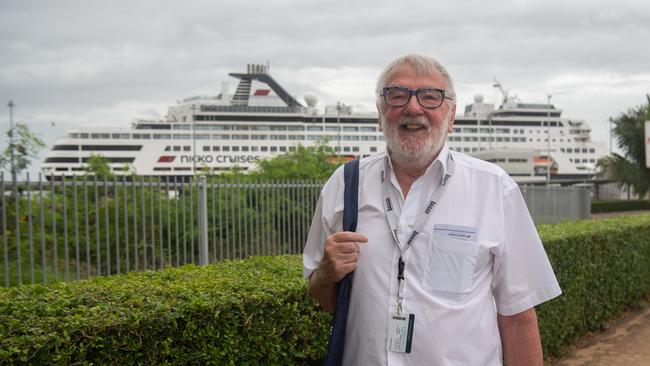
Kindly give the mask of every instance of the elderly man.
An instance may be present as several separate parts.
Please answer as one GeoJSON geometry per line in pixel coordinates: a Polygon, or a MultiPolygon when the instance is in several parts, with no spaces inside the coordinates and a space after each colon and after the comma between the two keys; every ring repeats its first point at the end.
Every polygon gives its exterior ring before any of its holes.
{"type": "Polygon", "coordinates": [[[394,60],[380,75],[377,85],[377,105],[381,127],[387,142],[388,151],[360,160],[358,232],[342,232],[343,193],[344,187],[342,168],[337,170],[323,188],[303,255],[304,271],[312,295],[329,312],[336,304],[336,283],[351,271],[355,271],[349,311],[344,358],[344,365],[500,365],[542,365],[542,351],[534,306],[559,295],[561,291],[517,185],[503,170],[494,165],[450,150],[445,143],[454,123],[456,104],[452,79],[442,65],[429,57],[410,55],[394,60]]]}

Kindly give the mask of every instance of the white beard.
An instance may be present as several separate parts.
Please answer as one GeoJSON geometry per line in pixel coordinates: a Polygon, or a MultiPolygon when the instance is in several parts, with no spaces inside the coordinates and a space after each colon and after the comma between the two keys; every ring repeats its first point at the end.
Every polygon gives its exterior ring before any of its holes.
{"type": "Polygon", "coordinates": [[[422,116],[414,118],[402,118],[395,123],[389,125],[385,121],[386,119],[382,116],[381,122],[383,131],[391,159],[400,165],[410,169],[420,169],[425,167],[433,161],[444,145],[447,137],[447,130],[451,113],[445,116],[443,123],[437,126],[432,126],[426,117],[422,116]],[[419,124],[427,129],[427,134],[426,138],[416,137],[399,137],[399,127],[407,123],[412,124],[419,124]]]}

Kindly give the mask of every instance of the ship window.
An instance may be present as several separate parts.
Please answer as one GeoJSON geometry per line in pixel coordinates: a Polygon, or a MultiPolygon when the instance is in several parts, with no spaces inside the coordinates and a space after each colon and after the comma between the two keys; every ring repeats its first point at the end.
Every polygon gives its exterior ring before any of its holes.
{"type": "Polygon", "coordinates": [[[258,151],[258,146],[251,146],[251,151],[256,152],[258,151]]]}
{"type": "Polygon", "coordinates": [[[195,139],[198,140],[208,140],[210,139],[210,135],[208,134],[195,134],[195,139]]]}
{"type": "Polygon", "coordinates": [[[285,126],[271,126],[271,131],[286,131],[287,129],[287,127],[285,126]]]}
{"type": "Polygon", "coordinates": [[[239,151],[239,146],[232,146],[232,151],[235,152],[239,151]]]}
{"type": "Polygon", "coordinates": [[[588,163],[588,159],[582,159],[582,163],[588,163]]]}
{"type": "Polygon", "coordinates": [[[209,152],[210,150],[210,146],[203,146],[203,151],[205,152],[209,152]]]}
{"type": "Polygon", "coordinates": [[[194,126],[194,130],[210,130],[212,126],[208,125],[199,124],[194,126]]]}
{"type": "Polygon", "coordinates": [[[560,151],[563,153],[565,153],[565,149],[564,148],[560,148],[560,151]]]}
{"type": "Polygon", "coordinates": [[[171,168],[169,167],[154,167],[153,170],[156,171],[171,171],[171,168]]]}
{"type": "Polygon", "coordinates": [[[377,147],[373,146],[370,147],[370,152],[375,152],[377,151],[377,147]]]}
{"type": "Polygon", "coordinates": [[[173,127],[174,130],[188,130],[192,127],[190,125],[186,124],[174,124],[173,127]]]}
{"type": "Polygon", "coordinates": [[[280,152],[286,152],[286,146],[280,146],[279,149],[280,152]]]}
{"type": "Polygon", "coordinates": [[[88,139],[89,138],[89,134],[87,133],[81,133],[80,136],[80,138],[84,139],[88,139]]]}
{"type": "Polygon", "coordinates": [[[176,152],[181,151],[181,146],[173,146],[173,151],[174,151],[176,152]]]}
{"type": "Polygon", "coordinates": [[[286,128],[290,131],[304,131],[304,127],[302,126],[289,126],[286,128]]]}
{"type": "MultiPolygon", "coordinates": [[[[105,157],[106,160],[110,163],[131,163],[136,159],[133,157],[105,157]]],[[[83,157],[82,160],[83,163],[87,163],[90,158],[91,157],[83,157]]]]}
{"type": "Polygon", "coordinates": [[[594,148],[590,148],[589,151],[591,153],[595,153],[595,149],[594,148]]]}
{"type": "Polygon", "coordinates": [[[268,139],[268,135],[250,135],[251,140],[266,140],[268,139]]]}
{"type": "Polygon", "coordinates": [[[355,132],[358,131],[358,127],[346,126],[342,127],[343,131],[351,132],[355,132]]]}
{"type": "Polygon", "coordinates": [[[164,150],[165,151],[170,151],[171,150],[171,146],[166,146],[164,150]]]}
{"type": "Polygon", "coordinates": [[[232,126],[233,130],[249,130],[249,126],[247,125],[234,125],[236,126],[232,126]]]}
{"type": "Polygon", "coordinates": [[[191,146],[187,145],[184,145],[183,147],[183,151],[191,151],[191,146]]]}
{"type": "Polygon", "coordinates": [[[216,151],[214,152],[220,151],[220,146],[212,146],[212,151],[216,151]]]}
{"type": "Polygon", "coordinates": [[[359,140],[359,136],[352,136],[344,135],[343,138],[343,140],[350,141],[357,141],[359,140]]]}
{"type": "Polygon", "coordinates": [[[338,131],[338,127],[336,126],[325,126],[325,131],[338,131]]]}
{"type": "Polygon", "coordinates": [[[81,148],[82,151],[139,151],[142,149],[142,145],[82,145],[81,148]]]}
{"type": "Polygon", "coordinates": [[[71,138],[76,138],[74,139],[78,138],[79,134],[77,133],[70,133],[69,136],[71,138]]]}
{"type": "Polygon", "coordinates": [[[378,136],[378,138],[380,141],[384,141],[385,139],[386,138],[382,135],[378,136]]]}
{"type": "Polygon", "coordinates": [[[352,151],[355,152],[359,152],[359,147],[356,146],[352,148],[352,151]]]}
{"type": "Polygon", "coordinates": [[[57,151],[78,151],[79,147],[78,145],[55,145],[52,149],[52,150],[57,151]]]}
{"type": "Polygon", "coordinates": [[[292,151],[292,152],[296,150],[294,146],[289,146],[288,151],[292,151]]]}
{"type": "Polygon", "coordinates": [[[175,166],[174,171],[191,171],[191,168],[189,167],[176,167],[175,166]]]}
{"type": "Polygon", "coordinates": [[[271,146],[270,149],[271,152],[277,152],[277,147],[275,146],[271,146]]]}
{"type": "Polygon", "coordinates": [[[247,134],[233,134],[232,137],[233,140],[247,140],[249,139],[249,135],[247,134]]]}
{"type": "Polygon", "coordinates": [[[222,152],[223,151],[225,152],[230,151],[230,146],[223,146],[222,148],[222,152]]]}
{"type": "Polygon", "coordinates": [[[567,148],[567,153],[573,153],[573,149],[571,148],[567,148]]]}
{"type": "Polygon", "coordinates": [[[346,146],[343,148],[344,153],[345,152],[350,152],[350,147],[346,146]]]}
{"type": "Polygon", "coordinates": [[[272,140],[286,140],[287,138],[287,136],[285,135],[271,135],[270,138],[272,140]]]}
{"type": "Polygon", "coordinates": [[[261,126],[251,126],[251,130],[262,131],[268,131],[270,128],[270,126],[266,126],[265,125],[261,126]]]}
{"type": "Polygon", "coordinates": [[[582,148],[582,153],[587,153],[588,151],[588,149],[586,148],[582,148]]]}
{"type": "Polygon", "coordinates": [[[376,131],[376,127],[360,127],[360,131],[365,132],[374,132],[376,131]]]}
{"type": "Polygon", "coordinates": [[[230,126],[228,125],[211,125],[213,131],[214,130],[230,130],[230,126]]]}
{"type": "Polygon", "coordinates": [[[308,135],[306,136],[307,140],[318,140],[320,136],[314,135],[308,135]]]}
{"type": "Polygon", "coordinates": [[[465,128],[464,127],[463,132],[468,133],[477,133],[477,128],[465,128]]]}
{"type": "Polygon", "coordinates": [[[135,134],[134,132],[133,137],[135,139],[151,139],[151,135],[149,134],[135,134]]]}
{"type": "Polygon", "coordinates": [[[45,163],[79,163],[79,159],[76,157],[50,157],[46,158],[45,163]]]}
{"type": "Polygon", "coordinates": [[[242,146],[241,149],[243,152],[247,152],[249,151],[249,147],[247,146],[242,146]]]}
{"type": "Polygon", "coordinates": [[[459,128],[455,127],[454,129],[453,127],[453,132],[455,133],[459,133],[461,132],[461,128],[459,128]]]}
{"type": "MultiPolygon", "coordinates": [[[[174,139],[181,140],[187,140],[191,139],[191,135],[189,134],[174,134],[173,137],[174,139]]],[[[134,134],[134,138],[136,138],[136,134],[134,134]]]]}
{"type": "Polygon", "coordinates": [[[590,164],[591,163],[595,163],[595,159],[591,158],[593,159],[589,159],[590,164]]]}
{"type": "Polygon", "coordinates": [[[298,135],[289,135],[289,140],[304,140],[304,136],[298,135]]]}
{"type": "Polygon", "coordinates": [[[308,126],[307,129],[307,131],[321,131],[323,130],[322,126],[308,126]]]}
{"type": "Polygon", "coordinates": [[[568,159],[570,160],[568,161],[573,162],[573,159],[571,158],[568,159]]]}
{"type": "Polygon", "coordinates": [[[68,167],[58,167],[54,169],[57,171],[69,171],[68,167]]]}
{"type": "Polygon", "coordinates": [[[341,152],[341,148],[337,146],[336,148],[335,146],[335,152],[341,152]]]}
{"type": "Polygon", "coordinates": [[[153,138],[154,140],[165,139],[171,139],[171,134],[153,134],[153,138]]]}
{"type": "Polygon", "coordinates": [[[480,133],[490,133],[490,129],[488,128],[480,128],[480,133]]]}
{"type": "Polygon", "coordinates": [[[261,151],[264,152],[268,151],[268,147],[266,146],[261,146],[261,151]]]}

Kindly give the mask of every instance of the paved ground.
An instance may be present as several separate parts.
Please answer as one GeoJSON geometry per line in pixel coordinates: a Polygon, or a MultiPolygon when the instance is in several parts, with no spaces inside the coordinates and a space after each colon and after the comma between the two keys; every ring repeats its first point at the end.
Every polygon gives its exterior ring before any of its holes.
{"type": "MultiPolygon", "coordinates": [[[[565,357],[551,361],[549,365],[558,366],[614,366],[627,365],[632,366],[641,365],[646,366],[650,365],[650,301],[646,301],[640,309],[627,312],[617,319],[610,322],[607,330],[601,333],[594,333],[584,337],[574,345],[565,357]]],[[[650,212],[650,211],[634,211],[610,213],[593,214],[592,218],[599,219],[622,215],[631,215],[650,212]]]]}
{"type": "Polygon", "coordinates": [[[650,365],[650,303],[645,303],[644,307],[638,310],[629,311],[620,318],[611,322],[609,329],[601,333],[588,335],[579,341],[565,357],[549,362],[554,366],[613,366],[626,365],[630,366],[641,365],[646,366],[650,365]]]}

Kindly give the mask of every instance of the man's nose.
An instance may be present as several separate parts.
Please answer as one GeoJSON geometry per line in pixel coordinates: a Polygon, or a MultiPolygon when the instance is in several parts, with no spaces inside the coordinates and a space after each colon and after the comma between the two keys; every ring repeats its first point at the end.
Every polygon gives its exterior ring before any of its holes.
{"type": "Polygon", "coordinates": [[[412,95],[408,103],[404,106],[404,110],[403,113],[409,115],[419,115],[423,114],[423,109],[421,105],[419,103],[417,99],[416,95],[412,95]]]}

